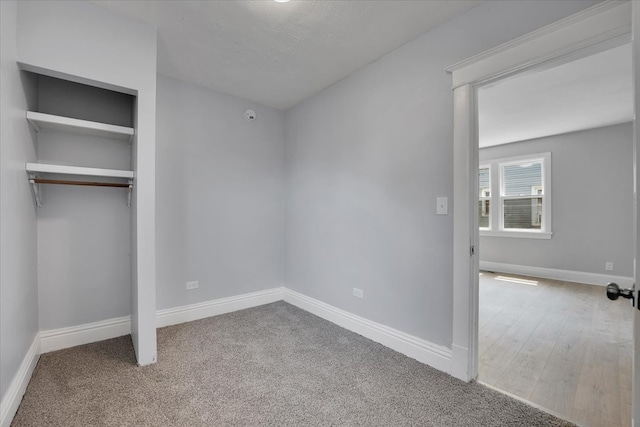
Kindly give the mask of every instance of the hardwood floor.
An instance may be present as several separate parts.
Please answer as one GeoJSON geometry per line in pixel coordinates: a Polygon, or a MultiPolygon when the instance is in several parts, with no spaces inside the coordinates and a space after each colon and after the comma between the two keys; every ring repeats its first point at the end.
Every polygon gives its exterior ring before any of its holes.
{"type": "Polygon", "coordinates": [[[482,272],[480,278],[479,350],[479,381],[522,398],[585,426],[627,427],[631,425],[632,323],[632,311],[628,300],[608,301],[603,287],[496,273],[482,272]]]}

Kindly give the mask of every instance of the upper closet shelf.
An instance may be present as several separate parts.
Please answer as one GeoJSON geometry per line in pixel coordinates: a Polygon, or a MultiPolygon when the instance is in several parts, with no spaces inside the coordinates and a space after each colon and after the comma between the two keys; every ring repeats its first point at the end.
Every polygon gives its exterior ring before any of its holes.
{"type": "Polygon", "coordinates": [[[71,118],[43,113],[28,111],[25,116],[37,132],[43,129],[48,129],[69,132],[79,133],[87,135],[98,136],[130,141],[135,133],[133,128],[114,125],[71,118]]]}

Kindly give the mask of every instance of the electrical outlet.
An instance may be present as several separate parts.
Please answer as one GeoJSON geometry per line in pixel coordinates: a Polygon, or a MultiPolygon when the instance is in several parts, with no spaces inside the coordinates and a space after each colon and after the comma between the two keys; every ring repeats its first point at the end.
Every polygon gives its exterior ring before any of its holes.
{"type": "Polygon", "coordinates": [[[199,288],[199,282],[197,281],[189,281],[191,282],[186,282],[186,288],[187,290],[191,290],[199,288]]]}
{"type": "Polygon", "coordinates": [[[614,269],[614,263],[609,261],[608,260],[605,264],[605,270],[608,271],[613,271],[614,269]]]}
{"type": "Polygon", "coordinates": [[[364,297],[364,295],[363,290],[357,288],[353,288],[353,296],[363,299],[364,297]]]}

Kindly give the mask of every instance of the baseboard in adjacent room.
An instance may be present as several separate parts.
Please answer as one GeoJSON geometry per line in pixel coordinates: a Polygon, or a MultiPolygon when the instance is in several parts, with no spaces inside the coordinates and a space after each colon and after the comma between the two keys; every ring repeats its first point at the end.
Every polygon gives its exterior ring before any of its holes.
{"type": "Polygon", "coordinates": [[[291,290],[284,288],[283,293],[284,301],[358,334],[381,344],[400,353],[433,367],[451,375],[452,365],[452,353],[450,349],[432,343],[381,324],[366,319],[291,290]]]}
{"type": "Polygon", "coordinates": [[[157,327],[163,327],[202,319],[235,311],[246,309],[279,301],[283,299],[282,294],[282,288],[275,288],[267,290],[261,291],[225,298],[218,299],[189,305],[166,309],[156,311],[157,323],[157,327]]]}
{"type": "Polygon", "coordinates": [[[37,332],[34,339],[9,387],[0,403],[0,427],[9,427],[16,413],[39,358],[40,354],[40,337],[37,332]]]}
{"type": "Polygon", "coordinates": [[[564,281],[604,286],[610,282],[614,282],[623,287],[631,287],[635,280],[631,277],[602,274],[540,267],[525,266],[512,264],[481,261],[479,262],[480,270],[512,274],[564,281]]]}

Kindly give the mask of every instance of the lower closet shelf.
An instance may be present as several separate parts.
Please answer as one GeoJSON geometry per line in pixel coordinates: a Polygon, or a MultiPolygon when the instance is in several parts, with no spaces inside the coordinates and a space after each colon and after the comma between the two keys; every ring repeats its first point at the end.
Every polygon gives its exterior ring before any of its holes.
{"type": "Polygon", "coordinates": [[[110,169],[83,167],[60,165],[37,163],[26,163],[26,171],[29,173],[46,173],[72,175],[102,177],[125,178],[134,179],[134,171],[110,169]]]}
{"type": "Polygon", "coordinates": [[[42,207],[42,202],[41,191],[39,187],[42,184],[87,186],[124,188],[128,189],[127,206],[130,207],[131,197],[131,193],[133,186],[134,171],[82,167],[36,163],[27,163],[25,168],[29,177],[29,181],[32,186],[35,199],[38,207],[42,207]],[[65,178],[70,175],[77,176],[108,178],[120,180],[116,182],[110,181],[94,181],[62,179],[57,179],[46,177],[41,177],[40,174],[51,175],[58,178],[65,178]]]}

